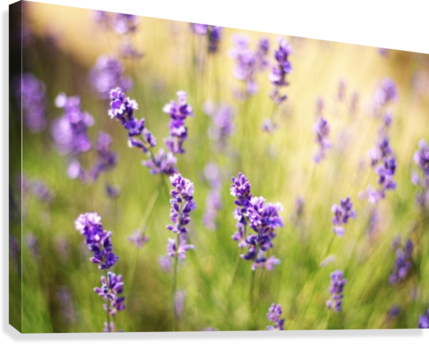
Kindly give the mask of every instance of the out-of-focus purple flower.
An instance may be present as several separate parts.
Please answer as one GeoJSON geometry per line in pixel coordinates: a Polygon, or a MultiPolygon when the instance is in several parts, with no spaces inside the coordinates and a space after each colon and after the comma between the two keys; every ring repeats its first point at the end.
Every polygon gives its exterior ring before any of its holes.
{"type": "Polygon", "coordinates": [[[410,239],[408,240],[403,247],[398,248],[396,251],[396,259],[394,268],[392,273],[389,278],[390,284],[395,284],[400,281],[406,278],[407,275],[412,266],[411,259],[412,252],[414,246],[410,239]]]}
{"type": "Polygon", "coordinates": [[[273,303],[269,309],[267,315],[268,321],[272,322],[274,326],[268,326],[267,329],[268,330],[272,331],[277,330],[284,330],[284,327],[285,319],[281,319],[282,313],[282,309],[280,304],[277,304],[273,303]]]}
{"type": "Polygon", "coordinates": [[[322,117],[323,115],[323,111],[325,107],[325,103],[323,98],[322,97],[318,97],[316,100],[315,105],[315,113],[316,117],[322,117]]]}
{"type": "Polygon", "coordinates": [[[391,320],[397,317],[401,313],[401,309],[398,305],[394,305],[388,310],[387,315],[387,320],[391,320]]]}
{"type": "Polygon", "coordinates": [[[211,125],[208,131],[209,138],[214,141],[218,142],[219,148],[225,147],[227,143],[227,139],[233,134],[234,130],[234,113],[232,107],[224,104],[220,104],[217,108],[214,109],[210,115],[212,119],[213,125],[211,125]]]}
{"type": "Polygon", "coordinates": [[[46,126],[47,121],[46,116],[46,104],[45,85],[33,75],[28,73],[22,75],[22,77],[15,80],[15,95],[19,103],[18,105],[22,106],[22,110],[24,114],[24,125],[32,132],[37,133],[43,131],[46,126]]]}
{"type": "Polygon", "coordinates": [[[135,15],[118,13],[114,15],[113,24],[114,31],[118,34],[122,35],[129,34],[135,32],[139,23],[140,19],[139,17],[135,15]]]}
{"type": "Polygon", "coordinates": [[[69,288],[65,286],[62,286],[58,288],[57,293],[57,297],[62,316],[66,323],[70,325],[76,322],[77,318],[77,314],[74,306],[71,293],[69,288]]]}
{"type": "Polygon", "coordinates": [[[132,44],[130,41],[125,41],[121,43],[120,49],[120,53],[123,58],[132,59],[136,60],[141,59],[144,55],[144,53],[137,50],[136,49],[132,44]]]}
{"type": "Polygon", "coordinates": [[[95,149],[97,153],[97,159],[94,167],[91,172],[91,177],[95,181],[102,172],[106,172],[112,169],[116,166],[117,157],[116,153],[111,150],[110,146],[112,141],[111,137],[107,133],[99,132],[97,140],[95,145],[95,149]]]}
{"type": "Polygon", "coordinates": [[[262,268],[268,270],[266,271],[271,271],[273,270],[275,265],[279,265],[281,261],[274,256],[271,256],[268,258],[265,257],[262,251],[259,251],[258,257],[254,260],[254,262],[252,266],[252,270],[256,270],[258,268],[262,268]]]}
{"type": "Polygon", "coordinates": [[[334,233],[338,236],[342,236],[345,234],[344,225],[347,224],[350,218],[355,218],[356,215],[353,209],[353,204],[350,199],[350,197],[340,200],[340,205],[334,204],[331,209],[334,214],[332,221],[333,225],[334,225],[333,229],[334,233]]]}
{"type": "Polygon", "coordinates": [[[417,194],[417,203],[424,209],[429,203],[429,147],[423,138],[419,143],[419,148],[414,154],[414,161],[419,169],[419,171],[414,171],[411,179],[413,184],[419,186],[420,190],[417,194]]]}
{"type": "Polygon", "coordinates": [[[389,54],[390,50],[386,48],[377,48],[377,50],[380,56],[384,57],[385,58],[389,56],[389,54]]]}
{"type": "Polygon", "coordinates": [[[351,115],[353,115],[357,112],[359,103],[359,99],[360,99],[359,93],[355,92],[353,92],[350,102],[349,110],[351,115]]]}
{"type": "Polygon", "coordinates": [[[291,44],[281,37],[280,36],[277,41],[278,41],[278,49],[274,52],[274,56],[276,63],[272,68],[271,72],[269,75],[269,81],[273,84],[274,88],[270,96],[278,104],[280,104],[286,100],[287,96],[283,94],[280,94],[280,88],[288,86],[289,84],[286,78],[292,71],[292,66],[289,60],[289,56],[292,52],[291,44]]]}
{"type": "Polygon", "coordinates": [[[118,257],[113,252],[113,246],[111,242],[111,237],[112,233],[104,230],[102,225],[101,218],[97,213],[87,213],[79,216],[75,222],[75,228],[84,236],[86,245],[93,254],[90,261],[98,265],[100,270],[105,269],[109,269],[118,261],[118,257]]]}
{"type": "Polygon", "coordinates": [[[418,328],[425,329],[429,329],[429,308],[426,313],[427,314],[421,314],[419,317],[419,319],[418,328]]]}
{"type": "Polygon", "coordinates": [[[391,147],[387,136],[383,136],[379,141],[376,146],[369,150],[368,155],[371,161],[371,166],[373,166],[375,172],[379,177],[378,179],[379,189],[371,193],[368,193],[369,200],[373,203],[377,203],[381,199],[385,199],[385,192],[388,190],[395,190],[396,186],[396,183],[393,179],[396,169],[396,161],[391,147]]]}
{"type": "Polygon", "coordinates": [[[168,255],[163,255],[165,256],[161,256],[158,261],[160,266],[163,271],[169,272],[172,270],[172,266],[171,257],[168,255]]]}
{"type": "Polygon", "coordinates": [[[56,106],[64,110],[63,116],[54,121],[52,128],[52,134],[58,150],[62,154],[68,154],[72,156],[77,156],[82,153],[90,150],[91,146],[91,142],[87,133],[88,128],[94,124],[94,120],[92,116],[80,109],[80,98],[77,96],[67,97],[63,92],[57,96],[55,102],[56,106]]]}
{"type": "Polygon", "coordinates": [[[278,124],[274,122],[270,119],[269,118],[265,118],[261,127],[261,129],[265,132],[269,134],[273,134],[278,128],[278,124]]]}
{"type": "Polygon", "coordinates": [[[328,123],[327,120],[322,117],[320,117],[317,121],[313,128],[313,130],[316,134],[316,141],[319,147],[319,149],[317,153],[313,156],[313,160],[315,163],[319,163],[325,156],[327,150],[331,148],[331,145],[329,139],[330,128],[328,123]]]}
{"type": "Polygon", "coordinates": [[[137,246],[138,249],[141,249],[145,243],[146,244],[149,240],[149,238],[143,233],[140,230],[136,229],[132,236],[129,236],[127,237],[128,241],[132,243],[137,246]]]}
{"type": "Polygon", "coordinates": [[[378,89],[376,91],[374,96],[373,107],[374,111],[376,114],[380,111],[387,105],[392,102],[397,100],[398,96],[398,93],[396,85],[392,79],[388,78],[384,78],[381,82],[378,89]]]}
{"type": "Polygon", "coordinates": [[[177,103],[173,100],[162,108],[164,112],[170,115],[170,126],[169,124],[170,135],[165,141],[167,148],[174,154],[182,154],[186,152],[183,148],[184,141],[186,140],[188,133],[187,127],[185,125],[185,121],[188,116],[194,116],[192,108],[186,101],[187,97],[187,93],[183,91],[177,92],[178,99],[177,103]]]}
{"type": "Polygon", "coordinates": [[[207,34],[207,26],[209,25],[204,24],[190,23],[191,29],[195,34],[203,36],[207,34]]]}
{"type": "Polygon", "coordinates": [[[180,290],[176,291],[176,292],[174,296],[174,305],[175,313],[177,317],[181,317],[183,314],[185,305],[186,293],[185,291],[180,290]]]}
{"type": "Polygon", "coordinates": [[[331,298],[326,302],[327,307],[337,312],[340,312],[342,308],[343,298],[343,293],[344,287],[346,283],[346,279],[343,278],[343,273],[340,269],[336,271],[331,273],[330,276],[331,280],[331,284],[329,290],[331,294],[331,298]]]}
{"type": "Polygon", "coordinates": [[[109,197],[114,199],[118,198],[121,194],[121,190],[119,186],[112,185],[108,183],[106,183],[105,188],[106,193],[109,197]]]}
{"type": "Polygon", "coordinates": [[[218,211],[222,209],[221,197],[220,190],[216,189],[212,189],[209,193],[207,197],[206,205],[206,209],[204,214],[203,221],[204,225],[209,229],[214,230],[217,228],[216,221],[218,211]]]}
{"type": "Polygon", "coordinates": [[[125,93],[132,88],[132,81],[130,77],[124,75],[124,68],[122,63],[117,59],[111,56],[103,55],[98,58],[94,67],[90,73],[90,80],[94,89],[98,95],[102,99],[108,99],[110,95],[110,91],[115,88],[120,87],[125,93]]]}
{"type": "Polygon", "coordinates": [[[115,315],[119,311],[125,310],[125,297],[121,295],[123,291],[124,284],[121,275],[117,275],[109,271],[107,274],[107,281],[105,276],[101,276],[101,287],[94,288],[94,291],[106,301],[106,303],[103,308],[108,311],[111,316],[115,315]]]}
{"type": "Polygon", "coordinates": [[[342,101],[345,99],[346,87],[346,83],[344,79],[341,79],[339,82],[337,92],[337,100],[342,101]]]}
{"type": "Polygon", "coordinates": [[[269,39],[263,38],[258,42],[258,46],[254,51],[249,48],[250,38],[247,36],[235,35],[231,38],[235,47],[230,50],[230,57],[235,60],[235,66],[233,72],[234,77],[244,83],[244,90],[241,92],[237,92],[240,98],[246,99],[258,91],[258,86],[256,82],[256,74],[266,69],[269,64],[267,58],[269,50],[269,39]]]}
{"type": "Polygon", "coordinates": [[[152,156],[151,160],[146,160],[142,161],[142,164],[150,169],[150,174],[161,174],[172,175],[178,171],[175,166],[177,161],[176,157],[170,152],[166,152],[161,148],[156,155],[152,156]]]}
{"type": "Polygon", "coordinates": [[[193,183],[179,174],[175,174],[169,178],[174,189],[170,192],[171,197],[170,202],[171,206],[170,211],[170,218],[173,224],[168,225],[167,229],[177,234],[177,242],[173,239],[168,239],[167,251],[169,256],[173,257],[177,255],[179,259],[183,260],[186,256],[186,251],[195,247],[192,245],[188,245],[186,233],[188,233],[188,226],[190,222],[190,213],[196,209],[196,204],[193,199],[194,187],[193,183]]]}
{"type": "Polygon", "coordinates": [[[191,30],[196,34],[200,36],[207,36],[207,51],[210,53],[216,53],[219,48],[219,44],[221,40],[223,28],[221,26],[217,26],[202,24],[191,23],[191,30]]]}

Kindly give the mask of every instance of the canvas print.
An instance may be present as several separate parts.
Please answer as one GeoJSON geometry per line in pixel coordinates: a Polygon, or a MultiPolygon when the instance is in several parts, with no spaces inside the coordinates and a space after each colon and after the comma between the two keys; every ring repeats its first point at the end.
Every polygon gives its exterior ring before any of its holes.
{"type": "Polygon", "coordinates": [[[85,332],[242,331],[429,328],[429,55],[290,36],[286,33],[262,33],[199,23],[191,23],[39,3],[19,2],[10,6],[9,170],[9,322],[22,333],[85,332]]]}

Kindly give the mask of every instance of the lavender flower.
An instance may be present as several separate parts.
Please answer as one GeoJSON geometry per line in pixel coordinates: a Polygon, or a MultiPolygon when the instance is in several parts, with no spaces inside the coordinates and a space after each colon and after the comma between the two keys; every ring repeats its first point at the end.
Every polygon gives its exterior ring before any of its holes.
{"type": "Polygon", "coordinates": [[[210,114],[213,123],[208,130],[208,134],[211,140],[218,142],[219,148],[221,149],[225,147],[227,143],[227,139],[233,134],[234,130],[234,120],[233,122],[234,114],[233,110],[231,106],[221,104],[210,114]]]}
{"type": "Polygon", "coordinates": [[[269,309],[269,310],[267,314],[268,321],[272,322],[275,325],[271,326],[267,326],[267,330],[273,331],[276,330],[284,330],[284,327],[285,319],[280,319],[281,316],[283,312],[282,311],[281,305],[273,303],[269,309]]]}
{"type": "Polygon", "coordinates": [[[112,140],[109,134],[103,132],[99,132],[97,140],[95,145],[95,149],[97,153],[97,160],[91,174],[93,180],[96,180],[101,172],[106,172],[112,169],[116,166],[117,156],[113,151],[111,151],[110,147],[112,140]]]}
{"type": "Polygon", "coordinates": [[[208,228],[214,231],[217,227],[216,223],[216,219],[218,211],[222,208],[220,189],[214,189],[209,192],[209,193],[207,197],[205,215],[204,213],[203,221],[204,225],[208,228]]]}
{"type": "Polygon", "coordinates": [[[106,183],[105,188],[106,193],[108,197],[115,199],[119,197],[121,193],[121,190],[119,186],[112,185],[108,183],[106,183]]]}
{"type": "Polygon", "coordinates": [[[207,36],[207,51],[210,53],[216,53],[219,48],[219,44],[221,40],[223,28],[221,26],[217,26],[202,24],[191,23],[191,29],[196,35],[201,36],[207,36]]]}
{"type": "Polygon", "coordinates": [[[375,113],[379,111],[388,104],[392,102],[397,100],[398,94],[396,85],[392,79],[388,78],[384,78],[381,82],[379,87],[376,91],[374,98],[373,108],[375,113]]]}
{"type": "Polygon", "coordinates": [[[21,106],[24,114],[24,125],[32,132],[37,133],[43,131],[46,126],[47,121],[46,116],[46,104],[45,85],[33,75],[29,73],[21,75],[22,77],[16,80],[16,84],[15,95],[20,104],[17,105],[21,106]]]}
{"type": "Polygon", "coordinates": [[[186,297],[186,292],[179,290],[177,291],[176,291],[174,300],[175,308],[175,312],[176,316],[180,317],[183,315],[184,309],[184,305],[186,297]]]}
{"type": "Polygon", "coordinates": [[[339,81],[337,93],[337,97],[338,101],[343,101],[345,97],[346,87],[346,83],[344,79],[342,79],[339,81]]]}
{"type": "Polygon", "coordinates": [[[137,229],[132,236],[128,236],[128,241],[132,243],[137,246],[138,249],[141,249],[145,243],[146,244],[149,240],[149,238],[143,233],[139,230],[137,229]]]}
{"type": "Polygon", "coordinates": [[[330,129],[327,120],[322,117],[320,117],[316,123],[313,128],[313,130],[316,134],[316,141],[319,147],[319,151],[313,156],[313,160],[315,163],[319,163],[325,156],[327,150],[331,148],[331,145],[329,141],[329,135],[330,129]]]}
{"type": "Polygon", "coordinates": [[[92,116],[80,109],[80,98],[77,96],[67,97],[63,92],[57,96],[55,102],[56,106],[64,110],[63,116],[55,121],[54,121],[52,129],[52,134],[59,152],[64,155],[68,154],[76,156],[91,149],[91,142],[87,133],[88,127],[94,125],[94,120],[92,116]]]}
{"type": "Polygon", "coordinates": [[[183,91],[179,91],[177,94],[178,98],[178,102],[172,101],[168,104],[163,107],[163,112],[164,112],[170,115],[170,123],[169,127],[170,131],[170,135],[165,141],[167,148],[174,154],[182,154],[186,152],[183,148],[183,144],[187,137],[188,130],[185,126],[185,121],[188,116],[194,116],[193,111],[191,106],[186,103],[187,93],[183,91]]]}
{"type": "Polygon", "coordinates": [[[169,255],[163,255],[165,256],[161,256],[158,261],[160,266],[163,271],[170,272],[172,269],[172,264],[171,259],[169,255]]]}
{"type": "Polygon", "coordinates": [[[96,92],[101,99],[108,99],[110,95],[110,92],[113,88],[118,87],[122,89],[126,92],[132,88],[132,81],[130,77],[124,75],[124,68],[121,62],[117,59],[111,56],[102,55],[97,59],[95,67],[91,70],[90,75],[90,79],[93,87],[96,92]]]}
{"type": "Polygon", "coordinates": [[[274,57],[276,61],[276,65],[272,67],[271,74],[270,72],[269,79],[274,87],[273,91],[270,95],[273,100],[278,104],[280,104],[287,99],[287,96],[280,94],[280,88],[288,86],[289,84],[286,79],[287,75],[289,75],[292,71],[292,66],[289,60],[289,56],[292,52],[291,44],[281,37],[280,36],[277,41],[278,41],[278,49],[274,53],[274,57]]]}
{"type": "Polygon", "coordinates": [[[93,254],[90,261],[98,265],[100,270],[109,269],[118,261],[118,257],[113,252],[113,247],[111,241],[111,237],[112,233],[104,230],[102,225],[101,218],[97,213],[87,213],[79,216],[75,222],[75,228],[84,236],[86,245],[93,254]]]}
{"type": "Polygon", "coordinates": [[[389,278],[390,284],[395,284],[400,281],[404,279],[407,275],[412,266],[411,259],[413,248],[413,243],[409,239],[403,247],[399,247],[396,251],[396,259],[394,268],[392,273],[389,278]]]}
{"type": "Polygon", "coordinates": [[[341,311],[343,297],[343,293],[344,287],[346,283],[346,279],[343,278],[343,273],[340,269],[336,271],[331,273],[330,276],[331,280],[331,284],[329,290],[331,294],[331,298],[326,303],[328,309],[332,309],[337,312],[341,311]]]}
{"type": "Polygon", "coordinates": [[[122,281],[122,275],[117,275],[109,271],[107,274],[107,281],[105,276],[101,276],[101,282],[102,286],[94,288],[94,291],[106,301],[106,303],[103,308],[108,311],[111,316],[115,315],[119,311],[125,310],[125,297],[121,295],[123,291],[124,284],[122,281]]]}
{"type": "Polygon", "coordinates": [[[414,161],[419,168],[419,172],[414,171],[412,177],[412,183],[419,186],[420,190],[417,195],[417,202],[424,210],[429,201],[429,147],[423,138],[419,143],[419,149],[414,154],[414,161]]]}
{"type": "Polygon", "coordinates": [[[387,315],[387,320],[391,320],[397,317],[401,313],[401,309],[398,305],[394,305],[388,310],[387,315]]]}
{"type": "Polygon", "coordinates": [[[429,329],[429,308],[426,313],[427,314],[421,314],[419,317],[419,319],[418,328],[425,329],[429,329]]]}
{"type": "Polygon", "coordinates": [[[139,17],[135,15],[118,13],[114,16],[114,21],[113,23],[115,32],[118,34],[123,35],[135,32],[139,23],[139,17]]]}
{"type": "Polygon", "coordinates": [[[170,152],[166,152],[161,148],[156,155],[152,156],[151,160],[142,161],[142,164],[150,169],[150,174],[161,174],[172,175],[178,172],[175,165],[177,161],[176,157],[170,152]]]}
{"type": "Polygon", "coordinates": [[[275,232],[278,227],[283,227],[283,222],[278,213],[282,211],[284,207],[279,203],[275,204],[271,203],[267,203],[263,197],[252,197],[250,193],[251,186],[247,179],[243,174],[239,173],[237,178],[232,177],[232,184],[230,190],[232,196],[236,197],[235,203],[237,208],[234,212],[234,217],[238,220],[237,225],[238,231],[232,236],[233,240],[239,241],[239,247],[248,247],[248,253],[240,255],[243,258],[253,262],[252,267],[252,271],[261,266],[271,271],[273,267],[280,262],[274,256],[269,258],[265,257],[265,252],[269,249],[273,247],[272,240],[276,236],[275,232]],[[247,224],[256,233],[247,235],[247,224]]]}
{"type": "Polygon", "coordinates": [[[269,118],[265,118],[261,127],[261,129],[265,132],[269,134],[273,134],[278,128],[278,124],[274,122],[270,119],[269,118]]]}
{"type": "Polygon", "coordinates": [[[67,324],[72,324],[76,322],[77,318],[77,314],[74,307],[71,293],[68,287],[64,286],[62,286],[58,288],[57,295],[61,312],[63,317],[67,324]]]}
{"type": "Polygon", "coordinates": [[[190,213],[196,208],[196,204],[193,199],[194,187],[193,183],[179,174],[175,174],[169,178],[174,189],[170,192],[172,198],[170,200],[171,207],[170,212],[170,218],[173,224],[168,225],[167,228],[168,229],[177,235],[177,242],[173,239],[168,239],[167,251],[169,256],[173,257],[177,255],[179,259],[183,260],[186,256],[186,251],[194,248],[193,245],[188,245],[186,234],[188,231],[187,227],[190,222],[190,213]]]}
{"type": "Polygon", "coordinates": [[[343,226],[348,223],[349,218],[355,218],[356,215],[353,209],[353,204],[350,200],[350,197],[340,200],[340,205],[334,204],[330,210],[334,213],[334,217],[332,218],[332,222],[334,226],[333,230],[336,235],[340,237],[344,235],[345,231],[343,226]]]}
{"type": "Polygon", "coordinates": [[[237,92],[239,98],[245,99],[258,92],[258,87],[256,81],[256,74],[266,69],[268,65],[267,57],[269,49],[269,43],[268,39],[264,38],[259,41],[256,50],[254,51],[249,48],[250,39],[247,36],[235,35],[232,38],[235,47],[230,50],[230,57],[235,60],[235,65],[233,73],[234,77],[244,83],[244,90],[241,92],[237,92]]]}

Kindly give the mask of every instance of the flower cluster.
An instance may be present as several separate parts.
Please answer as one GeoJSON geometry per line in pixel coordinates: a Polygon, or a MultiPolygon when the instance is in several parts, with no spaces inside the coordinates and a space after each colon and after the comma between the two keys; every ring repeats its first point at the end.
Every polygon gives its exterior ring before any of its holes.
{"type": "Polygon", "coordinates": [[[244,84],[244,88],[243,92],[237,92],[239,98],[245,99],[258,92],[258,86],[256,82],[256,74],[266,69],[269,63],[267,58],[269,50],[269,41],[265,38],[260,39],[257,47],[254,51],[249,48],[250,39],[247,36],[233,35],[232,40],[235,46],[230,51],[230,55],[235,61],[235,65],[233,73],[235,78],[243,82],[244,84]]]}
{"type": "Polygon", "coordinates": [[[379,87],[376,91],[374,96],[373,105],[373,109],[376,114],[381,110],[388,104],[398,99],[398,94],[396,85],[392,79],[388,78],[384,78],[381,82],[379,87]]]}
{"type": "Polygon", "coordinates": [[[240,255],[242,258],[252,261],[252,271],[262,266],[268,270],[272,270],[274,265],[280,264],[274,256],[267,258],[264,253],[269,249],[273,247],[272,240],[276,235],[275,230],[279,227],[283,227],[283,222],[279,214],[283,209],[280,203],[275,204],[266,202],[263,197],[252,197],[250,192],[251,187],[246,177],[240,173],[237,178],[232,178],[232,184],[230,190],[232,196],[236,197],[235,203],[237,208],[234,212],[234,217],[238,220],[237,225],[238,231],[232,236],[233,240],[239,241],[239,247],[248,247],[248,253],[240,255]],[[247,235],[247,223],[254,233],[247,235]]]}
{"type": "Polygon", "coordinates": [[[124,35],[129,34],[135,32],[139,23],[140,19],[138,16],[133,15],[129,14],[117,13],[113,13],[97,10],[93,10],[93,19],[97,24],[102,25],[107,29],[111,29],[115,31],[119,35],[124,35]]]}
{"type": "Polygon", "coordinates": [[[429,308],[426,313],[427,314],[421,314],[419,317],[419,319],[418,328],[425,329],[429,329],[429,308]]]}
{"type": "Polygon", "coordinates": [[[142,161],[142,164],[150,169],[150,174],[161,174],[172,175],[178,171],[175,166],[177,161],[176,157],[170,152],[166,152],[161,148],[156,155],[151,156],[151,159],[142,161]]]}
{"type": "Polygon", "coordinates": [[[355,218],[356,215],[353,209],[353,204],[350,199],[350,197],[340,200],[340,205],[334,204],[331,209],[332,213],[334,213],[332,220],[333,225],[334,225],[333,229],[334,233],[338,236],[342,236],[345,234],[344,225],[347,224],[350,218],[355,218]]]}
{"type": "Polygon", "coordinates": [[[330,128],[327,120],[322,117],[320,117],[317,121],[312,130],[316,133],[316,141],[319,147],[318,152],[314,154],[313,159],[314,163],[319,163],[325,156],[327,150],[331,148],[331,145],[329,139],[330,128]]]}
{"type": "Polygon", "coordinates": [[[417,195],[417,201],[420,206],[424,209],[429,202],[429,147],[424,139],[419,142],[419,149],[414,154],[414,161],[420,170],[420,174],[414,170],[412,177],[412,184],[420,186],[421,190],[417,195]]]}
{"type": "Polygon", "coordinates": [[[130,77],[124,75],[124,68],[122,63],[117,59],[111,56],[102,55],[97,59],[95,67],[91,70],[90,75],[90,80],[94,89],[97,93],[100,98],[104,99],[108,99],[110,94],[111,90],[116,87],[120,87],[125,92],[132,88],[132,81],[130,77]]]}
{"type": "Polygon", "coordinates": [[[100,270],[109,269],[118,261],[118,257],[113,252],[113,247],[111,241],[111,237],[112,233],[103,229],[101,218],[97,213],[87,213],[79,216],[75,222],[75,227],[85,238],[85,243],[94,256],[89,260],[98,265],[100,270]]]}
{"type": "Polygon", "coordinates": [[[273,91],[270,95],[273,100],[278,104],[280,104],[287,99],[287,96],[280,94],[280,88],[288,86],[289,84],[286,79],[287,75],[292,72],[292,66],[289,60],[289,56],[292,52],[291,44],[281,37],[280,36],[278,39],[278,49],[274,53],[274,57],[276,61],[276,65],[273,66],[270,74],[269,75],[269,79],[274,87],[273,91]]]}
{"type": "Polygon", "coordinates": [[[174,154],[182,154],[186,152],[183,148],[184,141],[186,140],[188,133],[187,127],[185,125],[185,121],[188,116],[194,116],[192,108],[186,101],[187,97],[187,93],[183,91],[177,92],[178,102],[172,101],[163,107],[163,112],[164,112],[170,115],[170,126],[169,124],[170,136],[165,139],[165,143],[168,149],[174,154]]]}
{"type": "Polygon", "coordinates": [[[68,176],[72,179],[79,178],[83,180],[87,178],[78,160],[78,158],[81,154],[89,151],[92,144],[87,132],[88,131],[88,127],[94,125],[94,120],[92,116],[80,109],[80,98],[77,96],[67,97],[63,92],[57,96],[55,102],[57,107],[62,108],[64,112],[63,116],[55,120],[52,127],[52,134],[58,151],[64,155],[69,155],[70,159],[68,170],[68,176]]]}
{"type": "Polygon", "coordinates": [[[124,305],[125,297],[120,295],[123,291],[124,282],[123,284],[121,275],[117,275],[109,271],[107,274],[107,281],[105,276],[101,276],[101,288],[99,287],[94,288],[94,291],[100,296],[107,302],[104,306],[104,309],[108,311],[111,316],[115,315],[119,311],[125,310],[125,303],[124,305]]]}
{"type": "Polygon", "coordinates": [[[15,94],[20,106],[22,105],[22,109],[24,114],[24,124],[30,131],[35,133],[43,131],[47,123],[46,116],[46,104],[45,85],[32,74],[27,73],[22,75],[22,77],[16,80],[16,85],[15,94]]]}
{"type": "Polygon", "coordinates": [[[377,203],[381,199],[385,199],[385,192],[388,190],[396,190],[396,183],[393,179],[396,169],[396,160],[393,154],[393,151],[390,145],[388,137],[384,135],[384,137],[380,139],[377,145],[371,149],[368,153],[371,161],[371,165],[374,169],[375,173],[379,176],[378,181],[379,189],[375,190],[367,189],[368,198],[371,203],[377,203]]]}
{"type": "Polygon", "coordinates": [[[331,298],[326,303],[327,307],[336,311],[336,312],[340,312],[342,307],[343,293],[344,287],[346,283],[346,279],[343,278],[343,273],[340,269],[336,271],[331,273],[330,276],[331,280],[331,284],[329,290],[331,294],[331,298]]]}
{"type": "Polygon", "coordinates": [[[413,243],[409,239],[403,247],[398,247],[396,251],[396,259],[394,268],[392,273],[389,278],[390,284],[395,284],[400,281],[404,279],[407,275],[412,266],[411,259],[413,248],[413,243]]]}
{"type": "Polygon", "coordinates": [[[217,52],[219,48],[219,44],[221,40],[223,28],[221,26],[217,26],[202,24],[198,24],[192,23],[191,26],[191,30],[196,34],[200,36],[207,36],[207,49],[209,53],[215,53],[217,52]]]}
{"type": "Polygon", "coordinates": [[[280,304],[275,304],[273,303],[269,309],[268,313],[267,314],[268,321],[272,322],[274,326],[269,326],[268,325],[267,330],[273,331],[278,330],[284,330],[284,326],[285,320],[280,318],[283,312],[280,304]]]}
{"type": "Polygon", "coordinates": [[[132,236],[128,236],[127,238],[129,242],[133,243],[139,249],[141,249],[149,240],[149,238],[143,233],[140,230],[136,229],[132,236]]]}
{"type": "Polygon", "coordinates": [[[179,174],[175,174],[169,178],[174,189],[170,192],[171,197],[170,202],[171,206],[170,211],[170,218],[173,224],[168,225],[167,228],[168,229],[177,235],[177,243],[174,239],[169,239],[167,249],[169,256],[173,257],[177,255],[181,259],[185,259],[185,254],[188,249],[193,249],[193,245],[186,245],[187,239],[186,234],[188,230],[187,226],[190,222],[190,213],[196,209],[196,204],[193,199],[194,187],[193,183],[179,174]]]}
{"type": "Polygon", "coordinates": [[[97,159],[95,165],[92,170],[91,175],[92,180],[96,180],[101,172],[106,172],[112,169],[116,166],[117,157],[116,153],[111,150],[110,147],[112,140],[109,134],[103,132],[99,132],[97,140],[95,144],[95,149],[97,153],[97,159]]]}

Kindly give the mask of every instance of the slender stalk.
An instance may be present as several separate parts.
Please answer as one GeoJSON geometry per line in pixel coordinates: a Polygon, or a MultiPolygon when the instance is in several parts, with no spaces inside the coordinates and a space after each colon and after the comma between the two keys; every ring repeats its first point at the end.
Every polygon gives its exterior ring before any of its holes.
{"type": "Polygon", "coordinates": [[[180,242],[180,234],[177,235],[176,244],[176,253],[174,259],[174,265],[172,281],[171,286],[171,307],[172,315],[171,313],[172,319],[172,331],[176,331],[176,324],[175,303],[175,298],[177,283],[177,277],[178,257],[178,249],[180,242]]]}
{"type": "Polygon", "coordinates": [[[251,277],[251,279],[249,287],[249,305],[250,319],[250,323],[249,330],[252,330],[256,328],[255,324],[254,299],[254,290],[255,280],[256,270],[252,270],[251,277]]]}
{"type": "MultiPolygon", "coordinates": [[[[110,332],[111,332],[110,325],[110,312],[109,314],[110,308],[110,300],[108,296],[106,299],[107,308],[106,309],[107,331],[110,332]]],[[[107,287],[109,284],[108,275],[108,271],[106,268],[106,281],[107,287]]]]}

